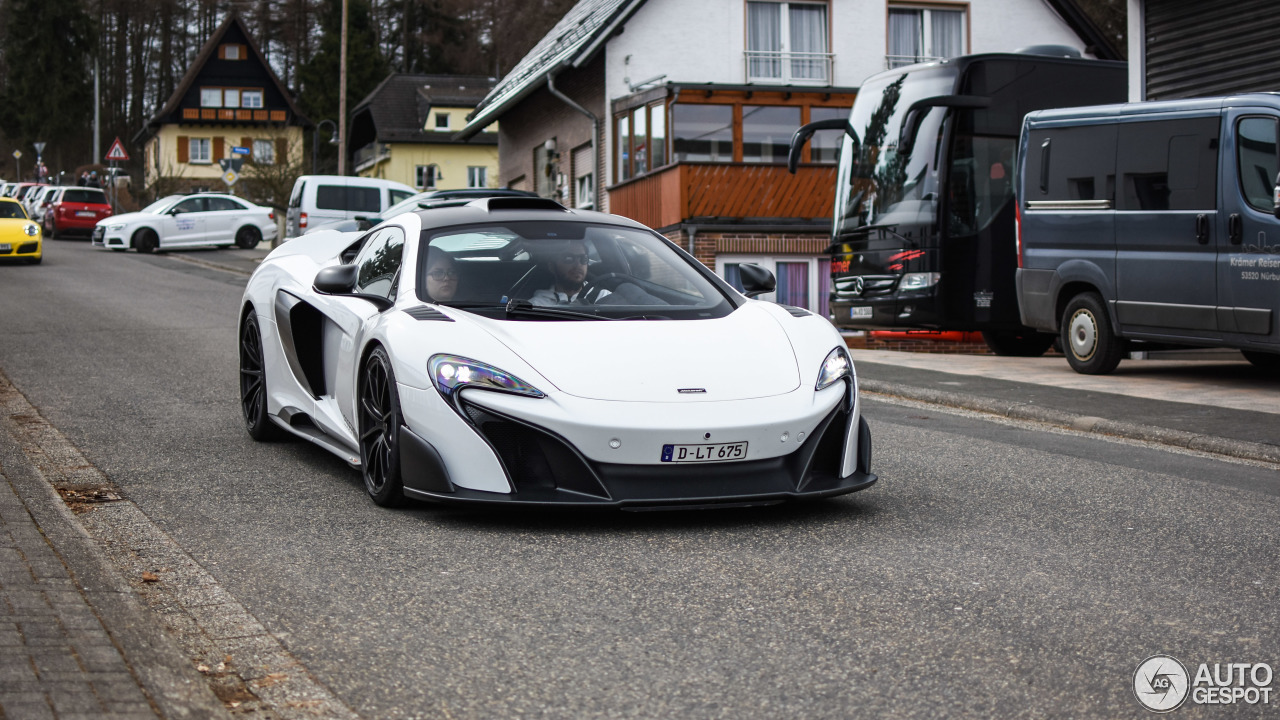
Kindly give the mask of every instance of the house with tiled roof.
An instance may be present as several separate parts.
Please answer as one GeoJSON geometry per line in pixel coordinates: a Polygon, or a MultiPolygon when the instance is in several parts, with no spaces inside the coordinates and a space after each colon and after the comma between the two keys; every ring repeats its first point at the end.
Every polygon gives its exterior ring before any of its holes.
{"type": "Polygon", "coordinates": [[[454,135],[466,125],[466,117],[493,88],[495,79],[482,76],[392,73],[353,109],[349,125],[350,165],[357,175],[395,180],[423,190],[496,187],[499,161],[496,124],[483,129],[466,140],[455,139],[454,135]]]}
{"type": "Polygon", "coordinates": [[[824,254],[831,227],[839,131],[820,131],[804,149],[797,173],[788,174],[786,162],[790,138],[799,125],[823,119],[846,118],[862,80],[887,68],[963,54],[1012,51],[1028,45],[1067,45],[1099,58],[1116,59],[1119,53],[1071,0],[747,0],[580,0],[484,98],[458,136],[466,139],[499,120],[500,186],[529,190],[562,203],[624,215],[650,225],[728,278],[733,265],[753,261],[773,270],[779,281],[778,300],[826,314],[830,264],[824,254]]]}
{"type": "Polygon", "coordinates": [[[246,148],[250,153],[245,158],[261,165],[286,165],[303,159],[303,131],[312,124],[297,108],[292,91],[285,87],[268,63],[242,20],[233,13],[218,26],[164,105],[133,138],[133,145],[142,147],[144,158],[144,186],[153,193],[166,194],[183,191],[227,189],[219,161],[233,156],[233,148],[246,148]]]}

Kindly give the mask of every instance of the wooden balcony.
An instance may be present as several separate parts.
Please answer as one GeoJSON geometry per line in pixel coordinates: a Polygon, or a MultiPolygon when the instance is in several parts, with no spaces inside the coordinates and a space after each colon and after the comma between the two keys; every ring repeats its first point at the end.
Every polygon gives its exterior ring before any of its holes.
{"type": "Polygon", "coordinates": [[[632,219],[654,228],[668,227],[690,218],[713,218],[730,219],[752,218],[829,219],[832,213],[836,169],[834,165],[801,165],[795,175],[791,175],[785,166],[738,163],[679,163],[609,188],[609,211],[632,219]]]}

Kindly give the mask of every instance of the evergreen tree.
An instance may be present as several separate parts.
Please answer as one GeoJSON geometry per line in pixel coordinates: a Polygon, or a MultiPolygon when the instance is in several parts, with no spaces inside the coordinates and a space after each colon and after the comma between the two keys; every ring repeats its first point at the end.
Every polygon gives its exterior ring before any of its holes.
{"type": "Polygon", "coordinates": [[[89,133],[92,113],[91,71],[95,37],[94,26],[79,0],[9,0],[10,22],[6,24],[3,41],[10,71],[0,95],[0,128],[10,140],[23,144],[35,141],[47,142],[46,155],[60,154],[63,145],[89,133]]]}

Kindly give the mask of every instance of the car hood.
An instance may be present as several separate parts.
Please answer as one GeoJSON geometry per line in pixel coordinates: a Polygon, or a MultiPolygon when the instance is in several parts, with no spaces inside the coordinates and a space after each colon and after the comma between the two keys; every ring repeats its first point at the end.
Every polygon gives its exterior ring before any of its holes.
{"type": "Polygon", "coordinates": [[[99,219],[98,224],[126,224],[134,221],[146,219],[154,220],[160,216],[151,213],[135,212],[114,215],[100,220],[99,219]]]}
{"type": "Polygon", "coordinates": [[[28,225],[34,224],[39,225],[32,220],[13,218],[0,218],[0,232],[7,234],[18,233],[23,235],[23,228],[28,225]]]}
{"type": "Polygon", "coordinates": [[[474,316],[477,322],[563,392],[583,398],[616,401],[653,402],[657,401],[686,402],[738,400],[771,396],[794,391],[799,385],[799,373],[792,345],[778,322],[762,309],[748,304],[721,319],[678,321],[575,321],[555,322],[495,320],[474,316]]]}

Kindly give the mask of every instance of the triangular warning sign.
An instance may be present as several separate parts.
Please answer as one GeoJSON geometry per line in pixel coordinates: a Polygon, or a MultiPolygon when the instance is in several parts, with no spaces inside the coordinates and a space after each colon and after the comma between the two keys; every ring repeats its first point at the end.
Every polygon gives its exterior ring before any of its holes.
{"type": "Polygon", "coordinates": [[[105,157],[106,161],[128,161],[129,157],[124,148],[119,137],[116,137],[105,157]]]}

